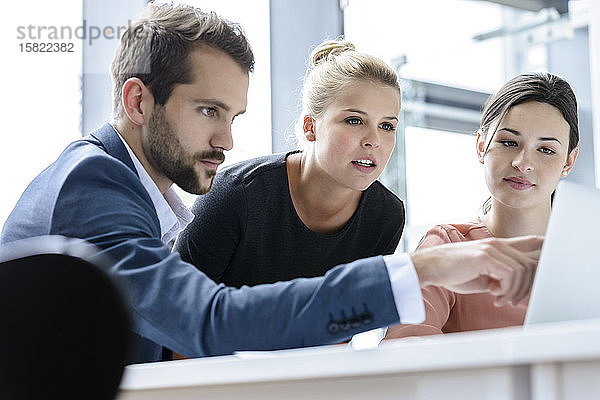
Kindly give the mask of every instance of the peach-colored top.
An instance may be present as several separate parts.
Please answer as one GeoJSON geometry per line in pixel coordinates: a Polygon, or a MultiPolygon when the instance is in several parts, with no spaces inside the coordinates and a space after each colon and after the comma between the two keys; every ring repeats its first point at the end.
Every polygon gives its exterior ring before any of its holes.
{"type": "MultiPolygon", "coordinates": [[[[409,325],[396,325],[388,328],[386,338],[397,338],[484,329],[496,328],[519,325],[523,324],[528,304],[528,298],[516,307],[510,304],[500,307],[493,306],[494,297],[489,294],[459,294],[443,288],[434,286],[422,288],[426,317],[423,324],[409,325]]],[[[488,238],[492,236],[481,220],[477,220],[462,224],[438,225],[429,230],[421,240],[417,248],[424,248],[454,242],[460,242],[488,238]]]]}

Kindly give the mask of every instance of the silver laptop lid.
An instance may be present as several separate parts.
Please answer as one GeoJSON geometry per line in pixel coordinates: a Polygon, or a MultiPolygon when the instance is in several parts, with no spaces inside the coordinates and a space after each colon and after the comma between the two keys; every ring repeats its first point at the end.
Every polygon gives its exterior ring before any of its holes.
{"type": "Polygon", "coordinates": [[[552,211],[544,242],[526,317],[525,324],[529,324],[593,318],[600,318],[600,191],[593,187],[562,181],[555,194],[552,211]]]}

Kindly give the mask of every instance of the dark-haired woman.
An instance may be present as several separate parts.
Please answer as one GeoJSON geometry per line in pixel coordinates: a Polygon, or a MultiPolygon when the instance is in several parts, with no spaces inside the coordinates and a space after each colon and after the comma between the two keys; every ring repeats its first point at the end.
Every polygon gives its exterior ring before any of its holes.
{"type": "MultiPolygon", "coordinates": [[[[478,218],[469,222],[436,226],[426,233],[417,248],[423,248],[454,242],[461,242],[492,237],[506,238],[527,235],[544,235],[550,215],[552,195],[560,178],[566,177],[571,170],[577,157],[579,139],[576,98],[569,84],[559,77],[546,73],[521,74],[508,82],[495,94],[490,97],[484,107],[480,128],[477,134],[476,147],[479,160],[483,165],[485,177],[491,196],[485,203],[478,218]]],[[[443,288],[430,286],[422,289],[426,312],[426,320],[420,325],[398,325],[389,328],[385,338],[395,338],[504,327],[523,324],[527,308],[528,298],[519,304],[508,303],[498,307],[492,294],[458,294],[443,288]]]]}

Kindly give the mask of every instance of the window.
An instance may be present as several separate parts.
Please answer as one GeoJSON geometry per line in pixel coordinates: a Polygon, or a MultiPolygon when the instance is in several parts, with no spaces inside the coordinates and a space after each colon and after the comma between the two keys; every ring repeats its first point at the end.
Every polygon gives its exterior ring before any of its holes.
{"type": "Polygon", "coordinates": [[[401,77],[427,81],[433,81],[449,85],[488,91],[496,90],[504,81],[504,58],[503,41],[499,39],[475,42],[473,36],[502,27],[502,9],[500,5],[480,1],[448,0],[399,1],[379,0],[348,0],[344,12],[344,29],[346,38],[355,43],[357,49],[377,56],[394,66],[403,62],[401,57],[406,57],[406,62],[400,70],[401,77]]]}
{"type": "MultiPolygon", "coordinates": [[[[51,27],[57,27],[59,33],[62,26],[74,28],[82,25],[82,0],[68,0],[58,6],[55,2],[32,1],[10,2],[6,6],[10,8],[3,26],[6,31],[0,46],[4,61],[2,65],[3,89],[0,106],[3,112],[2,129],[0,136],[0,165],[2,188],[0,199],[0,226],[2,226],[27,184],[48,165],[53,162],[68,143],[80,137],[81,95],[80,89],[81,61],[81,40],[69,39],[62,40],[50,39],[51,27]],[[39,45],[43,43],[73,43],[73,52],[40,52],[40,47],[30,47],[27,43],[39,45]]],[[[63,30],[65,37],[69,32],[63,30]]]]}
{"type": "Polygon", "coordinates": [[[404,235],[407,249],[413,250],[425,232],[435,224],[465,222],[477,217],[478,210],[489,195],[486,187],[482,169],[476,154],[475,136],[413,127],[408,127],[405,132],[406,144],[407,214],[408,224],[404,235]]]}

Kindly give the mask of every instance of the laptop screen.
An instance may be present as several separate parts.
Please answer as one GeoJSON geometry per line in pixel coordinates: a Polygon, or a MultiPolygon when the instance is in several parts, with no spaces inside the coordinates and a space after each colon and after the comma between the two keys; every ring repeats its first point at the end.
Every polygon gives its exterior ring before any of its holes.
{"type": "Polygon", "coordinates": [[[600,191],[593,187],[562,181],[555,194],[552,211],[544,242],[525,321],[526,325],[530,324],[594,318],[600,318],[600,191]]]}

